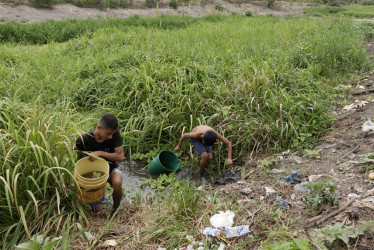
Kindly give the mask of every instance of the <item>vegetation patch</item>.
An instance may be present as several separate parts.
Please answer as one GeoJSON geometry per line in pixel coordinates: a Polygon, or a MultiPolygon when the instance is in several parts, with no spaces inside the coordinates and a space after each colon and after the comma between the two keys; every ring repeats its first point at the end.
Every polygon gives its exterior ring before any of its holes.
{"type": "Polygon", "coordinates": [[[318,6],[306,8],[304,11],[305,14],[312,16],[323,16],[334,15],[350,17],[359,18],[373,18],[374,16],[374,6],[370,5],[340,5],[336,6],[318,6]]]}
{"type": "MultiPolygon", "coordinates": [[[[8,248],[42,233],[45,240],[51,234],[60,235],[67,234],[62,231],[68,220],[70,225],[85,224],[85,214],[75,197],[72,172],[76,159],[73,143],[78,134],[94,127],[100,115],[109,111],[118,117],[126,154],[149,158],[160,148],[174,148],[181,134],[199,124],[208,124],[233,142],[233,155],[239,158],[251,152],[255,154],[274,152],[289,148],[310,149],[316,141],[329,127],[331,119],[327,111],[334,97],[333,87],[344,77],[363,73],[372,66],[361,45],[365,38],[364,33],[351,20],[334,18],[313,19],[305,18],[290,18],[230,16],[211,16],[203,18],[162,17],[153,19],[144,18],[53,21],[31,24],[4,23],[0,26],[2,43],[0,47],[0,89],[3,99],[0,105],[0,157],[1,161],[0,176],[0,217],[1,247],[8,248]]],[[[235,212],[242,208],[235,195],[223,197],[221,203],[215,203],[217,195],[213,191],[208,199],[190,183],[165,180],[172,191],[168,194],[161,194],[150,201],[153,219],[143,223],[141,242],[135,241],[136,247],[141,248],[147,244],[162,245],[169,248],[187,244],[186,236],[190,234],[201,241],[200,227],[209,225],[209,216],[218,211],[231,209],[235,212]]],[[[309,198],[308,203],[313,207],[334,200],[331,184],[328,194],[316,186],[317,196],[309,198]]],[[[214,164],[222,168],[226,148],[219,144],[215,148],[214,164]]],[[[238,214],[238,223],[248,223],[248,214],[238,214]]],[[[266,170],[275,162],[270,158],[260,164],[266,170]]],[[[244,246],[259,239],[242,237],[244,246]]],[[[278,219],[280,211],[272,211],[271,223],[278,219]]],[[[318,156],[317,152],[310,151],[311,156],[318,156]]],[[[135,233],[130,239],[138,239],[135,233]]]]}

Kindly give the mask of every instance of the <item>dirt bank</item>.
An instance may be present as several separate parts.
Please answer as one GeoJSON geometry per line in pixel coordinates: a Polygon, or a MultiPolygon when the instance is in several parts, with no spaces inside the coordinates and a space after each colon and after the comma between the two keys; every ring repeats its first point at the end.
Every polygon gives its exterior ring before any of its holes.
{"type": "Polygon", "coordinates": [[[160,8],[145,8],[144,1],[136,0],[131,8],[121,9],[123,8],[101,10],[93,8],[81,8],[71,4],[57,4],[50,8],[36,8],[28,4],[17,5],[0,2],[0,21],[13,20],[28,23],[51,19],[58,20],[62,19],[77,18],[118,17],[124,18],[135,15],[148,16],[152,17],[163,14],[168,15],[187,15],[197,17],[213,14],[221,13],[226,15],[233,13],[243,14],[247,11],[251,11],[255,15],[273,15],[277,16],[296,15],[303,15],[303,9],[308,5],[303,3],[298,3],[276,2],[273,8],[267,8],[267,3],[261,1],[238,5],[233,3],[221,0],[214,0],[209,4],[205,6],[197,4],[192,4],[180,7],[176,10],[169,8],[166,0],[161,1],[160,8]],[[223,6],[222,12],[216,10],[215,6],[219,4],[223,6]]]}

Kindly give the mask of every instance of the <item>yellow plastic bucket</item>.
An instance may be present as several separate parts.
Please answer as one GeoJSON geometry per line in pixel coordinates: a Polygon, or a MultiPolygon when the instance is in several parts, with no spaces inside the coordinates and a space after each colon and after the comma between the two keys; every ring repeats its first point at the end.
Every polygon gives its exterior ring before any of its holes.
{"type": "Polygon", "coordinates": [[[77,196],[82,202],[87,203],[94,203],[100,200],[104,197],[105,193],[107,180],[109,176],[109,165],[107,161],[101,158],[90,161],[88,157],[84,157],[77,162],[75,166],[74,177],[78,184],[76,190],[77,196]],[[93,175],[94,172],[99,172],[100,176],[96,178],[93,175]]]}

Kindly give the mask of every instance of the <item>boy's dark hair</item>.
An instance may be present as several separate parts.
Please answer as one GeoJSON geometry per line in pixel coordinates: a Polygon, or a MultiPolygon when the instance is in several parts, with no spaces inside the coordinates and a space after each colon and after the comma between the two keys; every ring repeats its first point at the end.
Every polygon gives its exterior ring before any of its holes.
{"type": "Polygon", "coordinates": [[[208,130],[204,132],[203,136],[204,144],[208,146],[212,146],[215,142],[217,137],[216,132],[213,130],[208,130]]]}
{"type": "Polygon", "coordinates": [[[117,130],[118,128],[118,122],[116,117],[112,114],[107,114],[100,118],[99,123],[104,129],[108,129],[107,128],[114,130],[117,130]]]}

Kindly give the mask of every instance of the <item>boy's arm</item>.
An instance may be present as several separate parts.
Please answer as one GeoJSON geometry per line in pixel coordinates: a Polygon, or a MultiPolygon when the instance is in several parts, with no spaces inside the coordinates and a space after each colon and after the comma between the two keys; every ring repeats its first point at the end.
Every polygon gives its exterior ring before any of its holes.
{"type": "Polygon", "coordinates": [[[228,166],[232,164],[232,146],[231,142],[221,135],[216,132],[217,136],[217,138],[226,144],[228,148],[228,156],[227,160],[226,165],[228,165],[228,166]]]}
{"type": "MultiPolygon", "coordinates": [[[[124,152],[123,151],[123,147],[121,146],[114,148],[114,152],[113,153],[109,153],[104,151],[95,151],[90,153],[93,155],[99,157],[101,157],[107,160],[114,161],[121,161],[125,160],[124,152]]],[[[94,160],[93,158],[92,160],[94,160]]]]}
{"type": "Polygon", "coordinates": [[[188,133],[182,134],[182,135],[178,144],[175,148],[174,150],[177,152],[180,150],[181,146],[182,143],[185,138],[199,138],[200,133],[199,135],[199,133],[195,133],[191,132],[192,133],[188,133]]]}

